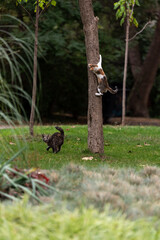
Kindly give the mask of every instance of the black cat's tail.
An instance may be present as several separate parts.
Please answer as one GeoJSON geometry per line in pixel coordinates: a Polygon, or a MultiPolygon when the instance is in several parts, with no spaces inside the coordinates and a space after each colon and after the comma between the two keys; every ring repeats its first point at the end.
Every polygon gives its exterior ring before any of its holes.
{"type": "Polygon", "coordinates": [[[56,126],[58,127],[54,127],[62,133],[60,134],[64,136],[64,130],[60,127],[56,126]]]}

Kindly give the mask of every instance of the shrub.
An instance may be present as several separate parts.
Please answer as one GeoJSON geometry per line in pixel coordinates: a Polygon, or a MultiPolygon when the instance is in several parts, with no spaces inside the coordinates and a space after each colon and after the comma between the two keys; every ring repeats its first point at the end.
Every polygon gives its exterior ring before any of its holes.
{"type": "Polygon", "coordinates": [[[9,239],[16,240],[26,239],[25,240],[31,239],[34,240],[39,239],[48,240],[57,239],[55,240],[62,239],[69,240],[73,239],[80,240],[93,240],[97,239],[106,240],[143,240],[141,239],[150,240],[158,240],[160,237],[160,228],[155,219],[150,219],[153,221],[145,221],[144,219],[133,221],[129,221],[123,216],[117,213],[110,213],[107,207],[104,212],[100,213],[96,210],[92,208],[87,209],[83,208],[80,210],[75,209],[72,213],[64,208],[60,211],[55,211],[51,205],[35,206],[28,205],[25,198],[24,200],[13,205],[5,204],[7,205],[1,204],[0,207],[0,233],[1,231],[0,239],[3,240],[9,239]]]}

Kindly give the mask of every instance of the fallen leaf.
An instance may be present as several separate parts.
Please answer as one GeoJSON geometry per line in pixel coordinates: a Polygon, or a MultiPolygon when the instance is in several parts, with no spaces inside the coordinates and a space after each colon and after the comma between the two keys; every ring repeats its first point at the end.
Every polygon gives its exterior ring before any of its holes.
{"type": "Polygon", "coordinates": [[[144,143],[145,146],[150,146],[152,144],[144,143]]]}
{"type": "Polygon", "coordinates": [[[93,157],[83,157],[82,160],[93,160],[93,157]]]}
{"type": "Polygon", "coordinates": [[[105,146],[110,146],[110,143],[105,143],[105,146]]]}

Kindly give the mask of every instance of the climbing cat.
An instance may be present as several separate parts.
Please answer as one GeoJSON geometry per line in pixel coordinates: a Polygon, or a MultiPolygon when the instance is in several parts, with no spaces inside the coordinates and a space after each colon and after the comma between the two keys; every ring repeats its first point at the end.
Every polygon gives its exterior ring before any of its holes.
{"type": "Polygon", "coordinates": [[[50,136],[51,135],[46,135],[42,134],[42,140],[46,143],[47,143],[48,146],[46,150],[48,151],[51,147],[53,151],[53,153],[58,153],[60,151],[61,147],[64,142],[64,133],[63,129],[59,127],[55,127],[56,129],[60,131],[60,132],[61,133],[57,132],[50,136]]]}
{"type": "Polygon", "coordinates": [[[100,96],[104,93],[108,91],[113,94],[116,94],[118,91],[117,87],[115,87],[116,89],[114,90],[110,87],[109,86],[107,78],[102,68],[102,58],[100,54],[100,59],[98,63],[96,64],[88,64],[88,66],[90,70],[91,71],[97,76],[98,82],[97,93],[95,93],[96,96],[100,96]]]}

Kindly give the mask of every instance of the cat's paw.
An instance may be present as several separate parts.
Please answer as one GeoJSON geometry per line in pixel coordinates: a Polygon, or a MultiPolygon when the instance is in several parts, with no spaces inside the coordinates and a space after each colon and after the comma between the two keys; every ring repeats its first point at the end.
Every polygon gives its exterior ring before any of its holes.
{"type": "Polygon", "coordinates": [[[118,88],[119,87],[115,86],[115,90],[114,90],[116,94],[118,92],[118,88]]]}
{"type": "Polygon", "coordinates": [[[104,94],[99,93],[95,93],[96,96],[102,96],[104,94]]]}

